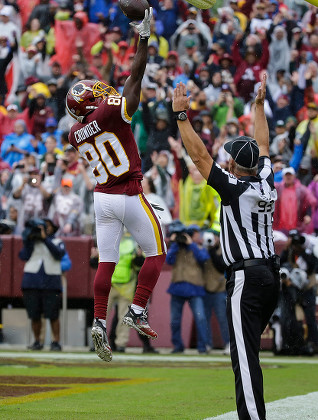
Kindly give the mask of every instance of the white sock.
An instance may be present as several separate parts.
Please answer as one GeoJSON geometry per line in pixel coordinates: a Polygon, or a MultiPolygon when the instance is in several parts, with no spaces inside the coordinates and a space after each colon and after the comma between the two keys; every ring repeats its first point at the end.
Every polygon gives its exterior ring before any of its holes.
{"type": "Polygon", "coordinates": [[[106,328],[106,320],[102,319],[97,319],[100,321],[104,328],[106,328]]]}
{"type": "Polygon", "coordinates": [[[140,306],[133,304],[132,303],[131,308],[136,315],[137,315],[141,314],[144,310],[146,308],[143,308],[140,306]]]}

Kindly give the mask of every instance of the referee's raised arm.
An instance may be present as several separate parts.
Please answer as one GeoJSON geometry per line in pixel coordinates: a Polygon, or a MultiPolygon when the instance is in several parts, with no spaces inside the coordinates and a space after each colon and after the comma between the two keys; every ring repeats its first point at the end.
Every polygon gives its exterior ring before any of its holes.
{"type": "Polygon", "coordinates": [[[259,156],[269,156],[269,132],[267,120],[265,114],[264,108],[264,104],[266,93],[266,86],[267,76],[266,72],[263,76],[260,87],[259,87],[257,95],[255,99],[255,118],[254,133],[254,137],[259,147],[259,156]]]}
{"type": "Polygon", "coordinates": [[[211,171],[213,160],[209,154],[203,142],[194,130],[187,117],[186,111],[188,110],[191,97],[188,97],[186,87],[183,83],[178,83],[174,91],[173,100],[173,109],[183,143],[190,157],[203,177],[207,180],[211,171]]]}

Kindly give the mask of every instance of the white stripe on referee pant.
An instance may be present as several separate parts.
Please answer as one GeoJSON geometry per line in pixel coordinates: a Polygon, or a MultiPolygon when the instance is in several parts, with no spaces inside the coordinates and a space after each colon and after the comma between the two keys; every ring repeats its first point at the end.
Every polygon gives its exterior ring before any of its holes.
{"type": "Polygon", "coordinates": [[[244,270],[239,270],[235,272],[235,284],[233,293],[231,300],[232,319],[238,356],[243,390],[245,396],[245,400],[248,412],[252,420],[259,420],[259,418],[253,392],[251,379],[244,340],[243,335],[241,316],[241,298],[245,280],[245,275],[244,270]]]}

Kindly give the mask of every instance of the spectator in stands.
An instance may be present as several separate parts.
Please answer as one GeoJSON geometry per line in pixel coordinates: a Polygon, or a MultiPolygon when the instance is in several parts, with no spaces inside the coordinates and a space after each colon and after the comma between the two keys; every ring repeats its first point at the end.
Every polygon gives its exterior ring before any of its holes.
{"type": "Polygon", "coordinates": [[[260,3],[254,3],[253,6],[253,11],[251,15],[250,28],[251,33],[255,33],[260,29],[267,31],[272,23],[272,19],[266,17],[266,6],[264,3],[258,2],[260,3]]]}
{"type": "Polygon", "coordinates": [[[22,35],[20,41],[20,46],[24,49],[22,50],[27,50],[27,48],[33,44],[33,40],[38,37],[45,37],[45,33],[43,29],[41,29],[41,25],[39,19],[35,18],[33,18],[27,26],[28,28],[22,35]]]}
{"type": "Polygon", "coordinates": [[[156,189],[156,193],[164,200],[169,210],[173,208],[174,204],[174,197],[173,192],[171,186],[171,180],[172,174],[170,162],[172,157],[170,152],[166,150],[156,151],[156,150],[152,152],[151,157],[153,165],[145,174],[145,176],[150,178],[153,182],[156,189]]]}
{"type": "Polygon", "coordinates": [[[218,127],[220,129],[225,125],[228,120],[234,117],[239,118],[243,113],[243,102],[238,98],[234,96],[229,85],[227,84],[222,84],[221,90],[217,102],[213,106],[211,110],[212,116],[218,127]]]}
{"type": "Polygon", "coordinates": [[[45,144],[46,151],[42,159],[43,161],[45,158],[46,153],[50,153],[54,154],[55,158],[57,156],[61,156],[63,155],[63,151],[58,146],[57,140],[56,139],[54,135],[49,135],[46,137],[45,144]]]}
{"type": "Polygon", "coordinates": [[[178,2],[175,0],[163,0],[161,3],[159,0],[155,0],[151,3],[157,14],[157,19],[161,21],[163,25],[163,32],[162,34],[168,41],[175,32],[177,28],[177,19],[179,10],[178,7],[178,2]]]}
{"type": "Polygon", "coordinates": [[[10,230],[8,233],[9,234],[17,235],[18,234],[17,230],[18,216],[18,208],[13,205],[14,204],[9,204],[9,206],[7,210],[6,219],[5,218],[6,222],[4,223],[9,226],[10,230]]]}
{"type": "Polygon", "coordinates": [[[79,166],[79,155],[75,148],[74,148],[69,144],[64,150],[64,159],[67,163],[67,168],[66,173],[68,176],[68,178],[74,179],[79,173],[78,164],[79,166]]]}
{"type": "MultiPolygon", "coordinates": [[[[144,170],[147,171],[151,165],[149,158],[153,151],[170,150],[168,139],[169,135],[175,136],[176,134],[175,126],[173,120],[172,110],[171,105],[163,101],[153,103],[144,103],[143,110],[143,120],[148,136],[147,147],[148,159],[144,161],[144,170]]],[[[154,84],[149,84],[147,93],[149,96],[149,88],[154,84]]]]}
{"type": "Polygon", "coordinates": [[[46,119],[45,126],[46,130],[45,132],[41,134],[41,136],[44,142],[46,142],[46,139],[50,136],[54,136],[56,140],[57,144],[57,147],[61,149],[62,148],[61,141],[61,137],[62,131],[58,129],[58,124],[57,120],[53,117],[50,117],[46,119]]]}
{"type": "Polygon", "coordinates": [[[204,89],[204,93],[206,94],[208,107],[212,107],[217,101],[219,98],[221,90],[222,82],[222,76],[220,72],[219,71],[215,71],[212,76],[211,81],[208,86],[204,89]]]}
{"type": "Polygon", "coordinates": [[[18,255],[25,262],[22,284],[23,299],[28,315],[31,320],[32,330],[35,342],[27,348],[34,350],[42,350],[44,344],[40,342],[41,330],[41,315],[50,320],[53,338],[50,347],[50,351],[61,351],[59,313],[62,287],[61,280],[61,260],[65,253],[65,246],[61,239],[54,237],[58,228],[50,219],[32,219],[26,224],[26,228],[23,233],[23,247],[18,255]]]}
{"type": "Polygon", "coordinates": [[[243,13],[241,11],[238,0],[230,0],[229,6],[233,11],[234,18],[238,20],[242,32],[245,32],[248,22],[248,20],[247,16],[243,13]]]}
{"type": "Polygon", "coordinates": [[[13,191],[13,199],[21,199],[21,205],[19,209],[17,230],[20,235],[26,223],[29,219],[36,217],[45,217],[44,201],[50,199],[51,195],[43,186],[41,176],[38,169],[34,168],[26,168],[26,173],[22,180],[21,185],[13,191]]]}
{"type": "Polygon", "coordinates": [[[61,182],[61,186],[54,195],[49,211],[48,216],[55,223],[59,226],[57,233],[58,236],[77,236],[81,235],[81,218],[83,206],[83,203],[80,197],[72,191],[73,183],[70,178],[63,178],[61,182]]]}
{"type": "Polygon", "coordinates": [[[218,9],[218,19],[213,32],[214,38],[217,40],[221,40],[227,43],[227,45],[232,45],[233,42],[237,33],[241,31],[240,25],[238,20],[234,17],[234,13],[232,8],[228,7],[222,7],[218,9]]]}
{"type": "Polygon", "coordinates": [[[42,81],[46,81],[50,78],[51,72],[49,64],[50,60],[50,55],[54,51],[49,51],[49,45],[47,44],[45,36],[43,34],[38,36],[33,39],[32,43],[36,48],[38,53],[39,59],[39,61],[37,71],[38,76],[42,81]]]}
{"type": "Polygon", "coordinates": [[[59,99],[60,99],[57,92],[57,80],[53,78],[52,78],[48,80],[46,84],[47,84],[50,93],[50,97],[47,100],[47,106],[51,108],[53,112],[53,116],[57,121],[59,117],[59,99]]]}
{"type": "Polygon", "coordinates": [[[163,57],[158,54],[159,48],[159,46],[157,42],[155,41],[153,41],[148,44],[148,63],[153,63],[158,64],[160,65],[163,61],[164,60],[163,57]]]}
{"type": "Polygon", "coordinates": [[[197,55],[201,57],[201,62],[203,58],[202,55],[206,50],[208,46],[208,41],[200,31],[195,20],[189,20],[182,23],[179,27],[175,34],[171,39],[172,45],[177,52],[180,57],[184,55],[190,56],[192,52],[188,50],[196,47],[198,53],[197,55]]]}
{"type": "Polygon", "coordinates": [[[149,44],[153,42],[157,42],[158,46],[158,55],[162,57],[164,59],[166,59],[169,49],[169,44],[167,40],[160,34],[158,32],[156,28],[156,23],[155,19],[152,19],[150,29],[150,33],[149,44]]]}
{"type": "Polygon", "coordinates": [[[8,92],[7,82],[5,77],[8,66],[11,61],[13,57],[13,53],[16,49],[16,45],[15,41],[11,44],[8,39],[6,35],[0,35],[0,81],[1,79],[0,88],[0,105],[4,104],[5,97],[8,92]]]}
{"type": "Polygon", "coordinates": [[[30,77],[34,77],[39,78],[40,76],[40,62],[41,58],[35,45],[31,45],[27,47],[26,51],[19,54],[19,66],[20,68],[19,83],[25,83],[26,79],[30,77]]]}
{"type": "Polygon", "coordinates": [[[11,45],[15,44],[17,39],[19,42],[20,36],[20,32],[19,28],[11,19],[12,16],[14,12],[12,6],[6,5],[1,8],[0,13],[0,36],[5,36],[8,40],[11,45]]]}
{"type": "Polygon", "coordinates": [[[300,139],[305,132],[307,128],[309,121],[312,128],[310,136],[307,147],[304,151],[305,154],[308,155],[318,156],[318,140],[317,136],[318,124],[318,105],[314,102],[309,102],[307,105],[307,110],[308,118],[300,122],[296,129],[296,139],[300,139]]]}
{"type": "Polygon", "coordinates": [[[194,130],[199,136],[201,138],[210,154],[211,154],[212,150],[212,144],[211,146],[212,139],[210,135],[206,133],[203,132],[203,119],[202,115],[205,115],[205,112],[209,117],[210,115],[208,111],[202,111],[201,113],[192,119],[192,125],[194,130]]]}
{"type": "Polygon", "coordinates": [[[94,189],[96,184],[96,180],[87,161],[81,158],[79,161],[78,167],[79,173],[76,178],[74,184],[74,192],[79,195],[83,202],[83,214],[82,218],[83,230],[83,234],[88,235],[94,235],[95,231],[94,208],[93,202],[94,200],[94,189]]]}
{"type": "Polygon", "coordinates": [[[195,91],[192,97],[193,99],[191,102],[189,110],[187,111],[188,117],[191,123],[195,116],[197,116],[203,111],[208,111],[207,101],[207,97],[205,92],[200,90],[199,88],[195,87],[195,91]]]}
{"type": "Polygon", "coordinates": [[[54,60],[50,66],[51,72],[51,78],[56,80],[57,81],[58,81],[63,78],[63,76],[61,66],[59,62],[54,60]]]}
{"type": "Polygon", "coordinates": [[[0,146],[5,136],[13,132],[14,130],[14,124],[16,120],[20,118],[18,110],[18,106],[15,104],[9,104],[6,109],[7,112],[0,113],[0,146]]]}
{"type": "Polygon", "coordinates": [[[179,212],[180,221],[186,225],[197,224],[200,228],[205,227],[210,227],[213,222],[218,218],[218,209],[220,205],[220,199],[217,193],[212,188],[208,187],[206,181],[202,176],[195,166],[192,161],[189,161],[188,165],[182,165],[182,178],[179,184],[180,207],[179,212]]]}
{"type": "Polygon", "coordinates": [[[287,38],[287,33],[283,26],[279,25],[274,28],[269,48],[269,60],[267,70],[270,75],[275,75],[278,70],[284,70],[286,73],[289,69],[290,55],[290,50],[287,38]]]}
{"type": "MultiPolygon", "coordinates": [[[[234,76],[234,82],[237,87],[237,92],[239,97],[243,98],[244,102],[249,102],[254,92],[254,85],[260,81],[260,74],[261,70],[266,69],[267,64],[268,60],[268,55],[267,42],[266,44],[266,50],[262,52],[262,55],[260,59],[257,58],[255,47],[248,47],[246,51],[244,59],[238,64],[236,72],[234,76]]],[[[264,40],[265,45],[266,40],[264,40]]]]}
{"type": "MultiPolygon", "coordinates": [[[[308,186],[309,191],[311,192],[316,199],[318,204],[318,175],[315,175],[313,179],[308,186]]],[[[318,206],[316,206],[315,210],[312,215],[313,225],[316,236],[318,236],[318,206]]]]}
{"type": "Polygon", "coordinates": [[[0,171],[0,206],[0,219],[2,219],[6,218],[7,211],[8,209],[8,199],[10,192],[10,177],[11,171],[8,169],[3,169],[1,170],[0,171]]]}
{"type": "Polygon", "coordinates": [[[199,226],[192,225],[187,228],[181,224],[178,228],[177,232],[171,229],[170,243],[170,247],[167,252],[166,263],[172,266],[172,274],[171,283],[167,291],[171,296],[170,306],[171,320],[171,329],[173,348],[172,353],[182,353],[185,347],[181,335],[182,312],[184,304],[188,302],[190,306],[195,322],[197,334],[197,348],[199,353],[206,353],[209,351],[207,337],[207,321],[205,315],[203,299],[205,294],[203,277],[202,264],[209,259],[209,255],[206,249],[202,247],[202,243],[199,226]]]}
{"type": "Polygon", "coordinates": [[[312,233],[313,229],[312,220],[311,216],[313,215],[317,205],[317,201],[309,189],[300,183],[296,177],[295,170],[291,167],[282,170],[283,177],[283,181],[279,183],[275,183],[278,197],[275,204],[274,221],[273,226],[274,230],[279,230],[285,233],[293,229],[297,229],[301,232],[312,233]]]}
{"type": "Polygon", "coordinates": [[[32,27],[31,26],[34,19],[38,20],[41,28],[47,32],[50,28],[51,24],[53,23],[52,18],[52,11],[56,9],[52,8],[54,2],[52,2],[49,0],[40,0],[39,4],[36,5],[33,9],[29,17],[28,22],[28,26],[32,27]]]}
{"type": "Polygon", "coordinates": [[[201,137],[207,148],[210,154],[212,153],[212,148],[215,140],[219,133],[219,129],[218,128],[214,123],[210,112],[208,111],[201,111],[199,115],[202,119],[203,124],[202,129],[202,137],[201,137]]]}
{"type": "MultiPolygon", "coordinates": [[[[72,64],[73,55],[78,53],[78,49],[80,46],[83,57],[86,61],[91,62],[91,58],[90,51],[92,47],[99,39],[99,32],[98,25],[94,23],[88,22],[88,18],[86,12],[80,11],[75,13],[72,20],[59,21],[55,19],[55,35],[56,43],[55,48],[56,54],[53,59],[59,61],[62,67],[62,71],[64,72],[68,71],[72,64]]],[[[126,20],[127,18],[123,15],[126,20]]]]}
{"type": "Polygon", "coordinates": [[[84,3],[86,3],[86,7],[88,11],[89,19],[90,21],[94,23],[98,23],[99,22],[101,18],[105,18],[110,15],[109,14],[111,6],[111,2],[107,2],[103,0],[88,0],[84,3]]]}
{"type": "Polygon", "coordinates": [[[27,132],[25,122],[21,119],[17,119],[14,124],[14,128],[13,132],[5,136],[3,142],[1,146],[1,155],[2,159],[6,162],[12,167],[14,163],[18,162],[27,153],[31,153],[32,149],[31,143],[32,135],[27,132]]]}
{"type": "MultiPolygon", "coordinates": [[[[48,152],[44,155],[44,159],[40,167],[40,171],[42,179],[42,184],[43,188],[47,191],[47,193],[53,196],[53,194],[58,185],[57,184],[56,176],[55,175],[56,161],[56,157],[54,153],[50,153],[48,152]]],[[[45,211],[45,213],[47,213],[49,208],[50,203],[49,201],[46,203],[44,203],[45,211]]]]}
{"type": "Polygon", "coordinates": [[[195,40],[191,39],[187,39],[185,43],[185,52],[182,54],[180,54],[180,61],[185,60],[191,60],[194,64],[194,68],[193,66],[192,71],[196,69],[203,61],[203,56],[199,50],[195,40]]]}
{"type": "Polygon", "coordinates": [[[128,46],[130,45],[125,41],[120,41],[118,44],[118,52],[114,54],[114,63],[118,68],[117,72],[119,72],[119,73],[128,69],[129,57],[132,52],[133,54],[133,48],[128,46]]]}
{"type": "Polygon", "coordinates": [[[286,128],[285,122],[282,120],[277,120],[275,128],[275,135],[270,146],[270,155],[281,155],[283,162],[288,164],[292,156],[292,152],[290,148],[289,137],[289,133],[286,128]]]}
{"type": "Polygon", "coordinates": [[[289,98],[288,95],[284,94],[280,94],[277,99],[276,103],[274,104],[271,103],[271,107],[273,114],[273,122],[276,123],[280,120],[281,121],[286,121],[288,117],[292,116],[293,112],[292,111],[292,102],[291,104],[292,99],[289,98]]]}
{"type": "Polygon", "coordinates": [[[29,104],[26,112],[27,124],[29,128],[31,134],[35,135],[45,133],[46,129],[45,125],[48,118],[53,116],[53,111],[46,103],[46,98],[45,94],[41,93],[37,93],[35,97],[29,101],[29,104]]]}

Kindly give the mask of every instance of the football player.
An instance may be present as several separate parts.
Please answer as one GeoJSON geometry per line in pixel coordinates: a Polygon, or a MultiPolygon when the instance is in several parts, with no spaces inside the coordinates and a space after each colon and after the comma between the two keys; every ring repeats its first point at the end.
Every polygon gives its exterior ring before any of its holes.
{"type": "Polygon", "coordinates": [[[94,282],[94,320],[92,330],[92,336],[97,355],[104,361],[111,361],[112,355],[106,332],[106,317],[108,298],[111,286],[111,278],[119,258],[119,243],[125,226],[145,253],[146,258],[138,277],[138,284],[132,305],[123,319],[123,323],[152,339],[157,338],[157,334],[149,325],[147,319],[146,305],[159,276],[166,254],[166,248],[160,223],[152,207],[143,195],[141,184],[142,177],[141,162],[135,140],[130,125],[132,116],[137,109],[140,101],[141,84],[147,61],[148,39],[150,35],[150,24],[152,16],[152,8],[145,11],[145,17],[141,23],[131,23],[139,32],[139,42],[130,75],[125,83],[122,97],[113,88],[100,81],[83,80],[76,83],[70,88],[66,100],[66,107],[71,116],[77,120],[69,133],[69,141],[89,163],[93,170],[97,183],[94,193],[94,204],[96,223],[97,243],[99,251],[99,263],[94,282]]]}

